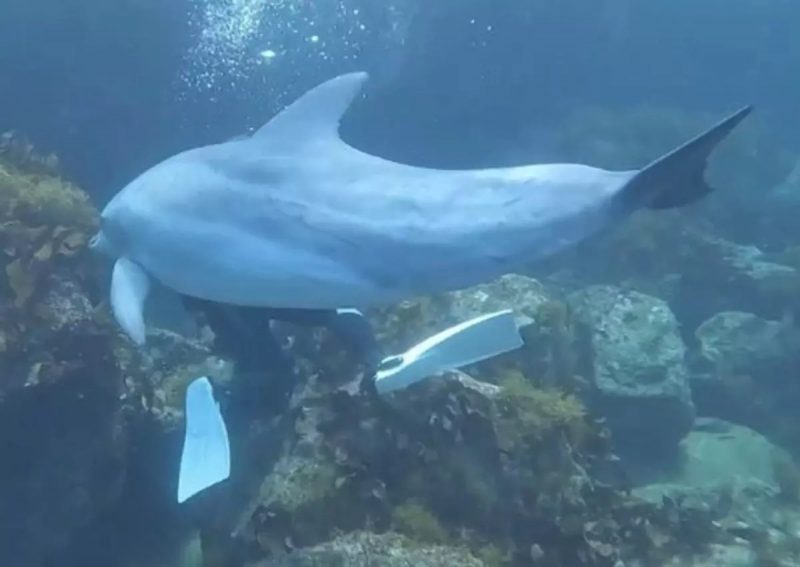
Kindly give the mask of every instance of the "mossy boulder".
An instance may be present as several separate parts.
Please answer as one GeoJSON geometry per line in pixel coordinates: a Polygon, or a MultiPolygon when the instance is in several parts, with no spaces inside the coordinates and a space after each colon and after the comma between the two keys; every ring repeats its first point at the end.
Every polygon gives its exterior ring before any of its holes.
{"type": "Polygon", "coordinates": [[[241,545],[272,557],[289,553],[286,562],[338,534],[367,529],[380,533],[390,529],[402,533],[419,547],[437,544],[467,547],[476,555],[495,558],[494,565],[505,565],[514,555],[529,556],[531,545],[541,545],[544,554],[554,558],[564,553],[560,546],[593,552],[576,538],[575,527],[591,516],[593,483],[586,470],[585,454],[601,460],[607,449],[604,433],[588,416],[577,398],[548,386],[538,386],[518,373],[498,378],[499,385],[478,381],[455,371],[384,399],[357,394],[348,389],[329,389],[313,380],[300,393],[291,436],[285,440],[282,453],[239,519],[235,532],[241,545]],[[531,527],[524,534],[515,527],[524,524],[531,527]]]}
{"type": "Polygon", "coordinates": [[[680,445],[681,460],[677,467],[634,489],[634,495],[655,503],[669,502],[678,503],[685,509],[713,519],[727,539],[723,537],[706,553],[680,563],[687,565],[795,565],[800,557],[800,516],[796,504],[796,491],[800,474],[796,465],[787,453],[753,430],[718,419],[701,418],[680,445]]]}
{"type": "Polygon", "coordinates": [[[462,547],[424,544],[394,533],[377,534],[368,532],[354,532],[306,549],[300,550],[277,559],[259,563],[253,567],[371,567],[379,565],[383,567],[489,567],[482,561],[471,554],[468,549],[462,547]]]}
{"type": "Polygon", "coordinates": [[[405,301],[396,306],[370,312],[382,343],[393,349],[407,348],[411,342],[447,327],[481,315],[506,309],[513,309],[518,325],[523,328],[535,323],[540,316],[538,310],[553,300],[553,294],[540,282],[532,278],[516,275],[506,275],[492,282],[445,294],[405,301]]]}
{"type": "Polygon", "coordinates": [[[29,304],[47,277],[59,268],[68,269],[76,273],[88,267],[75,257],[85,252],[85,244],[98,227],[98,214],[90,202],[87,195],[77,187],[56,177],[22,171],[0,160],[0,243],[1,253],[0,262],[5,272],[5,289],[13,295],[15,304],[20,307],[29,304]]]}
{"type": "Polygon", "coordinates": [[[392,524],[397,531],[417,541],[438,544],[446,543],[451,538],[444,527],[428,508],[421,502],[410,500],[395,507],[392,511],[392,524]]]}
{"type": "Polygon", "coordinates": [[[717,314],[702,323],[695,332],[696,342],[691,364],[693,397],[700,413],[720,418],[756,429],[787,447],[795,447],[800,436],[800,424],[794,412],[786,409],[796,407],[800,402],[800,385],[785,378],[794,374],[800,362],[796,346],[798,337],[794,326],[785,321],[771,321],[748,312],[726,311],[717,314]]]}
{"type": "Polygon", "coordinates": [[[582,363],[593,387],[593,408],[600,414],[606,416],[619,445],[646,454],[654,449],[668,454],[690,429],[694,418],[694,411],[685,359],[686,350],[678,328],[678,322],[667,304],[658,298],[609,286],[592,286],[570,296],[570,302],[581,327],[581,352],[586,357],[582,363]]]}
{"type": "Polygon", "coordinates": [[[9,162],[0,142],[0,275],[0,382],[0,445],[3,449],[0,488],[0,560],[1,564],[38,565],[59,556],[74,535],[110,509],[120,496],[126,471],[128,434],[123,372],[115,356],[116,335],[97,315],[97,300],[89,276],[92,270],[84,245],[96,225],[97,214],[85,194],[78,188],[39,168],[31,170],[9,162]]]}

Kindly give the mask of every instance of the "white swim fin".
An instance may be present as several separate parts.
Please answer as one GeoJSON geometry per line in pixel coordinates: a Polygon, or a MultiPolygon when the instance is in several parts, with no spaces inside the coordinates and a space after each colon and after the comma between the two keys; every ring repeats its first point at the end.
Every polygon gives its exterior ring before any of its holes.
{"type": "Polygon", "coordinates": [[[185,409],[186,417],[186,424],[184,442],[181,458],[178,485],[177,501],[181,503],[205,489],[228,478],[230,473],[230,451],[227,430],[219,409],[219,404],[214,398],[211,383],[205,376],[194,380],[187,389],[185,409]]]}
{"type": "Polygon", "coordinates": [[[523,343],[511,310],[505,310],[472,319],[449,328],[421,342],[402,354],[388,357],[382,361],[376,374],[375,382],[378,393],[384,394],[407,387],[437,373],[474,363],[520,347],[523,343]]]}

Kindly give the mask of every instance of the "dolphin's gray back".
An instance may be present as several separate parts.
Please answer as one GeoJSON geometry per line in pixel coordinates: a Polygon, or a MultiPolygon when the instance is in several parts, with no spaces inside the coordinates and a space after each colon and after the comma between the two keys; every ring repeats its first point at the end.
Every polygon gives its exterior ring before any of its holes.
{"type": "Polygon", "coordinates": [[[324,253],[385,287],[399,287],[401,292],[424,292],[436,288],[467,285],[499,274],[567,246],[595,230],[608,211],[606,205],[613,194],[629,180],[633,173],[612,173],[580,165],[552,165],[466,171],[446,171],[405,166],[354,151],[340,151],[321,159],[318,155],[311,166],[292,168],[302,174],[289,175],[273,188],[266,189],[272,209],[266,212],[274,224],[269,227],[254,217],[251,231],[263,230],[265,237],[275,238],[275,225],[284,225],[287,238],[325,244],[324,253]]]}

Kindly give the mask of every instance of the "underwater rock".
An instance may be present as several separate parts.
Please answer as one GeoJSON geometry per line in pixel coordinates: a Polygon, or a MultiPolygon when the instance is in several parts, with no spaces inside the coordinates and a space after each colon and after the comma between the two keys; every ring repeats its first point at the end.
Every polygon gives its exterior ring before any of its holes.
{"type": "Polygon", "coordinates": [[[40,373],[36,382],[30,380],[24,389],[5,394],[0,406],[0,444],[3,448],[0,471],[0,565],[41,565],[46,558],[56,555],[69,543],[71,537],[109,509],[120,495],[125,475],[127,438],[122,407],[119,398],[120,377],[106,340],[101,334],[72,331],[71,336],[52,340],[53,352],[63,349],[70,353],[69,360],[57,356],[46,365],[34,362],[31,371],[40,373]]]}
{"type": "Polygon", "coordinates": [[[540,309],[553,300],[553,293],[537,280],[529,277],[511,274],[504,276],[492,282],[453,292],[451,296],[451,309],[449,313],[453,322],[463,321],[481,314],[506,309],[514,309],[520,328],[532,323],[541,317],[540,309]]]}
{"type": "Polygon", "coordinates": [[[681,273],[679,291],[673,299],[679,318],[693,328],[707,318],[724,311],[740,311],[753,313],[763,317],[780,319],[788,306],[797,305],[800,286],[800,273],[793,267],[774,262],[755,246],[739,245],[705,233],[694,233],[691,247],[687,246],[681,262],[675,269],[681,273]]]}
{"type": "Polygon", "coordinates": [[[144,375],[152,391],[147,405],[153,416],[160,421],[167,430],[180,426],[183,420],[185,392],[190,382],[201,376],[210,376],[216,388],[224,388],[233,379],[233,364],[229,361],[213,354],[208,344],[168,331],[155,329],[149,333],[147,347],[140,353],[137,361],[138,371],[144,375]]]}
{"type": "Polygon", "coordinates": [[[800,385],[786,378],[796,372],[800,339],[794,326],[785,322],[769,321],[751,313],[735,312],[722,312],[705,321],[696,331],[698,346],[691,365],[693,398],[700,412],[705,415],[718,417],[754,428],[790,446],[797,437],[798,425],[794,410],[800,398],[800,385]]]}
{"type": "Polygon", "coordinates": [[[354,532],[321,544],[295,552],[278,559],[258,563],[252,567],[316,567],[340,565],[351,567],[371,567],[379,565],[383,567],[450,567],[454,566],[473,567],[485,567],[485,563],[470,554],[468,549],[454,546],[432,545],[421,544],[396,533],[375,534],[368,532],[354,532]]]}
{"type": "Polygon", "coordinates": [[[94,308],[77,278],[62,274],[51,276],[43,285],[41,298],[36,307],[37,316],[41,318],[44,325],[54,332],[70,331],[93,321],[94,317],[94,308]]]}
{"type": "Polygon", "coordinates": [[[296,412],[291,419],[292,434],[284,440],[282,453],[241,514],[234,528],[235,545],[272,559],[263,565],[282,565],[339,534],[363,530],[400,532],[417,545],[443,544],[465,546],[481,556],[517,556],[524,563],[534,548],[546,565],[605,565],[608,558],[622,557],[624,544],[617,540],[611,527],[616,498],[610,489],[594,483],[588,471],[595,460],[607,459],[607,439],[603,431],[589,420],[578,400],[564,393],[534,385],[519,373],[500,378],[500,385],[481,382],[461,372],[451,372],[382,398],[354,394],[348,387],[336,390],[312,377],[295,399],[296,412]]]}
{"type": "Polygon", "coordinates": [[[123,389],[123,374],[115,356],[114,336],[96,315],[91,287],[87,282],[92,269],[84,245],[97,223],[97,214],[82,190],[52,175],[53,158],[38,160],[29,144],[18,144],[12,136],[0,135],[0,265],[3,277],[0,286],[0,448],[0,564],[36,566],[59,556],[73,536],[110,509],[120,496],[126,472],[128,434],[123,389]]]}
{"type": "MultiPolygon", "coordinates": [[[[578,399],[542,382],[530,380],[516,368],[496,368],[492,384],[452,371],[384,397],[359,390],[356,382],[329,381],[323,372],[303,373],[289,411],[271,432],[273,448],[268,449],[263,441],[244,441],[232,431],[234,467],[220,499],[207,493],[202,522],[214,526],[203,530],[203,549],[215,549],[233,565],[271,565],[386,564],[390,561],[419,565],[440,556],[451,564],[499,565],[534,564],[561,566],[609,566],[644,556],[652,565],[690,546],[701,548],[715,533],[708,515],[671,511],[663,506],[626,498],[623,493],[593,476],[606,463],[614,463],[607,432],[588,416],[578,399]],[[261,474],[245,457],[275,450],[274,458],[261,474]],[[407,553],[407,548],[437,551],[423,556],[407,553]]],[[[204,360],[205,349],[176,345],[174,351],[194,352],[188,359],[204,360]]],[[[263,429],[263,424],[253,423],[247,427],[263,429]]],[[[165,346],[173,341],[164,334],[165,346]]]]}
{"type": "Polygon", "coordinates": [[[519,326],[523,329],[537,320],[539,307],[553,300],[552,294],[538,281],[532,278],[516,275],[506,275],[492,282],[440,295],[404,301],[395,306],[370,313],[375,321],[376,330],[382,342],[391,350],[403,350],[423,337],[453,325],[481,315],[507,309],[513,309],[519,326]]]}
{"type": "Polygon", "coordinates": [[[690,490],[698,489],[712,491],[724,488],[738,492],[777,494],[778,486],[774,476],[774,463],[776,458],[786,457],[785,452],[751,429],[714,418],[697,418],[694,427],[681,442],[679,447],[681,458],[678,470],[668,476],[668,485],[651,485],[634,490],[638,495],[650,497],[657,492],[664,494],[665,487],[690,490]]]}
{"type": "Polygon", "coordinates": [[[648,453],[670,451],[690,429],[694,416],[687,371],[684,359],[685,348],[680,336],[676,319],[665,302],[650,296],[609,286],[592,286],[569,297],[576,319],[582,327],[581,338],[589,357],[584,363],[593,386],[593,397],[597,411],[606,417],[618,443],[622,446],[648,453]]]}
{"type": "MultiPolygon", "coordinates": [[[[796,508],[796,500],[785,498],[781,479],[782,463],[791,463],[791,457],[761,435],[745,427],[710,418],[698,418],[693,429],[680,445],[682,459],[677,470],[666,472],[655,482],[637,487],[633,491],[634,495],[654,503],[669,502],[684,509],[690,508],[708,516],[733,539],[712,546],[709,554],[681,564],[694,565],[796,565],[800,539],[800,513],[796,508]]],[[[793,475],[800,479],[794,464],[793,475]]]]}
{"type": "Polygon", "coordinates": [[[21,308],[29,308],[37,301],[42,283],[52,274],[69,272],[82,278],[90,271],[85,244],[96,229],[99,217],[85,193],[73,185],[54,177],[19,170],[3,161],[0,155],[0,265],[4,270],[5,277],[0,289],[14,299],[14,305],[21,308]]]}
{"type": "Polygon", "coordinates": [[[719,313],[703,323],[695,332],[699,345],[700,364],[709,369],[724,369],[724,372],[758,374],[772,372],[785,363],[790,342],[789,330],[783,323],[767,320],[750,313],[730,311],[719,313]]]}
{"type": "Polygon", "coordinates": [[[227,387],[233,376],[232,362],[213,354],[206,344],[165,330],[151,330],[146,348],[138,349],[112,325],[114,335],[117,340],[115,354],[125,376],[125,386],[121,397],[125,404],[130,440],[130,450],[138,457],[129,464],[129,475],[144,481],[164,494],[175,495],[176,490],[185,420],[185,401],[187,388],[192,381],[202,376],[209,377],[214,388],[214,397],[220,402],[225,415],[227,387]]]}
{"type": "Polygon", "coordinates": [[[658,297],[668,302],[683,328],[690,332],[714,314],[725,311],[739,311],[750,312],[766,318],[780,319],[788,307],[800,308],[800,275],[792,258],[766,254],[755,246],[738,244],[724,239],[708,230],[708,225],[679,212],[643,211],[632,216],[628,221],[606,236],[578,247],[562,259],[558,267],[562,272],[567,268],[573,288],[575,280],[584,283],[615,285],[658,297]]]}
{"type": "Polygon", "coordinates": [[[710,545],[709,551],[701,556],[692,558],[681,557],[673,558],[665,563],[664,567],[760,567],[758,555],[745,540],[735,540],[728,543],[715,543],[710,545]]]}
{"type": "Polygon", "coordinates": [[[699,345],[691,363],[693,398],[702,413],[754,427],[762,428],[777,410],[774,396],[784,399],[800,394],[790,384],[785,384],[785,377],[791,374],[797,359],[796,350],[797,336],[792,327],[780,322],[767,320],[750,313],[728,311],[720,313],[702,323],[695,333],[699,345]]]}

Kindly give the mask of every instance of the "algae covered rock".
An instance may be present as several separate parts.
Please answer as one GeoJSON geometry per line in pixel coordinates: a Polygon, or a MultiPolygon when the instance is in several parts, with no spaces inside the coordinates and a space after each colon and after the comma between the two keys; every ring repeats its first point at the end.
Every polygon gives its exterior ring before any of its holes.
{"type": "Polygon", "coordinates": [[[637,496],[654,503],[668,502],[711,518],[729,539],[721,538],[705,552],[681,565],[796,565],[800,540],[800,515],[796,507],[796,495],[800,474],[787,453],[753,430],[714,418],[698,418],[693,429],[680,444],[681,461],[677,469],[665,473],[653,482],[638,487],[632,492],[637,496]],[[788,466],[794,479],[794,496],[786,498],[786,470],[788,466]]]}
{"type": "Polygon", "coordinates": [[[353,532],[330,541],[290,554],[279,559],[259,563],[253,567],[326,567],[333,566],[366,567],[380,566],[391,567],[450,567],[454,566],[473,567],[485,567],[485,563],[472,555],[467,549],[453,546],[425,545],[408,539],[401,535],[392,533],[376,534],[368,532],[353,532]]]}
{"type": "Polygon", "coordinates": [[[0,159],[0,261],[5,273],[5,291],[12,295],[17,306],[27,305],[37,293],[42,282],[58,269],[67,269],[78,274],[87,267],[82,256],[85,252],[85,244],[96,229],[99,215],[90,203],[87,195],[77,187],[54,176],[26,171],[0,159]]]}
{"type": "Polygon", "coordinates": [[[182,424],[184,408],[185,391],[191,381],[202,376],[210,377],[220,395],[233,378],[233,363],[228,360],[215,355],[205,343],[165,330],[154,330],[149,334],[147,348],[138,355],[134,362],[137,372],[146,377],[150,390],[146,404],[154,416],[160,421],[167,431],[182,424]]]}
{"type": "Polygon", "coordinates": [[[582,328],[583,345],[588,356],[586,376],[591,380],[597,411],[606,416],[618,442],[645,450],[670,451],[691,428],[694,412],[685,360],[685,348],[679,333],[677,321],[666,303],[654,297],[609,286],[593,286],[572,295],[569,299],[582,328]]]}
{"type": "Polygon", "coordinates": [[[435,544],[466,547],[483,557],[529,556],[531,546],[538,545],[544,555],[554,558],[564,555],[561,546],[570,548],[563,561],[580,553],[593,557],[592,545],[573,540],[594,515],[593,506],[609,501],[605,490],[595,486],[587,471],[591,459],[605,459],[605,442],[577,399],[554,389],[536,386],[519,373],[500,378],[499,385],[479,381],[456,371],[383,399],[353,393],[347,389],[331,390],[311,380],[300,394],[292,423],[293,433],[285,440],[281,454],[243,512],[234,531],[239,545],[277,559],[288,552],[287,560],[313,549],[341,533],[365,530],[381,533],[390,530],[401,533],[418,546],[428,547],[435,544]],[[465,538],[465,531],[480,535],[465,538]],[[530,526],[522,533],[518,525],[530,526]]]}
{"type": "Polygon", "coordinates": [[[40,169],[31,170],[7,162],[8,152],[0,152],[0,267],[4,276],[0,289],[0,446],[5,453],[0,458],[0,563],[6,565],[38,565],[61,552],[73,536],[111,508],[121,493],[127,465],[127,434],[122,371],[116,359],[114,334],[96,315],[96,300],[87,276],[91,271],[84,245],[98,218],[86,195],[76,187],[40,169]]]}
{"type": "Polygon", "coordinates": [[[784,451],[774,445],[763,436],[748,428],[713,418],[698,418],[693,428],[681,442],[679,448],[681,459],[676,471],[666,475],[666,484],[644,486],[635,491],[640,495],[651,496],[669,488],[676,490],[706,490],[710,492],[725,487],[737,493],[744,491],[752,493],[775,494],[778,488],[774,473],[775,459],[788,457],[784,451]]]}
{"type": "Polygon", "coordinates": [[[672,558],[665,563],[663,567],[756,567],[760,566],[758,554],[752,548],[747,541],[740,540],[727,543],[717,543],[710,545],[707,553],[693,558],[680,557],[672,558]]]}
{"type": "Polygon", "coordinates": [[[750,313],[729,311],[719,313],[703,323],[695,332],[699,345],[700,362],[707,368],[736,373],[761,374],[769,374],[788,361],[787,351],[790,345],[790,335],[786,325],[779,322],[767,320],[750,313]]]}
{"type": "MultiPolygon", "coordinates": [[[[282,433],[272,465],[251,492],[248,503],[239,511],[233,530],[237,540],[260,550],[263,555],[271,555],[284,550],[288,541],[293,546],[310,546],[327,540],[338,530],[349,531],[371,524],[387,523],[388,514],[381,482],[348,459],[343,448],[337,446],[336,429],[341,429],[336,412],[336,395],[321,395],[313,379],[297,393],[295,411],[286,417],[280,429],[282,433]]],[[[348,433],[356,439],[361,425],[357,414],[350,423],[356,429],[348,433]]]]}
{"type": "Polygon", "coordinates": [[[391,308],[379,310],[373,313],[377,331],[383,343],[392,348],[406,348],[410,342],[447,327],[481,315],[506,309],[513,309],[519,326],[523,328],[534,323],[539,316],[539,309],[553,300],[552,293],[547,290],[543,284],[532,278],[516,275],[507,275],[492,282],[445,294],[405,301],[391,308]]]}
{"type": "Polygon", "coordinates": [[[729,311],[717,314],[703,323],[696,331],[697,346],[692,365],[692,381],[693,397],[699,410],[706,415],[718,417],[754,428],[787,445],[792,445],[798,438],[798,422],[792,409],[800,402],[800,385],[786,378],[795,374],[799,360],[797,347],[800,343],[800,337],[792,324],[764,319],[751,313],[729,311]]]}
{"type": "Polygon", "coordinates": [[[498,377],[497,384],[486,383],[454,371],[379,400],[310,380],[296,400],[297,408],[276,463],[239,516],[230,548],[249,555],[251,564],[260,566],[321,565],[425,565],[440,560],[454,564],[497,565],[612,566],[620,563],[662,564],[668,557],[698,554],[721,533],[710,515],[627,496],[594,476],[604,463],[613,462],[606,433],[593,422],[575,398],[517,374],[498,377]]]}
{"type": "Polygon", "coordinates": [[[779,262],[765,254],[757,246],[736,244],[714,235],[703,232],[694,232],[690,242],[684,244],[680,262],[673,269],[680,274],[680,291],[673,300],[680,318],[693,328],[719,312],[730,311],[750,312],[766,318],[780,318],[786,305],[797,305],[798,298],[796,289],[800,288],[800,274],[794,267],[779,262]]]}

